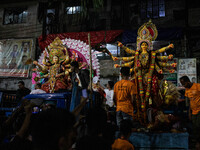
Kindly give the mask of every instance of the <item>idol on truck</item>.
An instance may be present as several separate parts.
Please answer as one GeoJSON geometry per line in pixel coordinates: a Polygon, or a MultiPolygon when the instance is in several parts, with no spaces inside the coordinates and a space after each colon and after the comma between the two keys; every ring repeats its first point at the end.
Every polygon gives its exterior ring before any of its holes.
{"type": "Polygon", "coordinates": [[[136,102],[137,104],[135,110],[134,118],[139,121],[143,125],[144,125],[150,129],[156,128],[159,123],[157,122],[164,122],[162,123],[170,122],[170,120],[173,116],[166,115],[162,112],[163,108],[176,103],[179,97],[179,93],[176,87],[172,82],[165,80],[163,82],[164,73],[174,73],[176,69],[177,63],[169,63],[174,59],[172,54],[162,56],[167,50],[175,48],[173,44],[170,44],[157,50],[153,50],[153,41],[155,41],[158,35],[158,32],[156,27],[150,19],[148,22],[143,24],[138,30],[137,34],[138,34],[136,43],[137,45],[137,49],[133,50],[127,47],[120,42],[118,42],[118,46],[123,49],[127,53],[131,55],[127,57],[114,57],[110,55],[114,61],[120,60],[123,63],[119,64],[115,64],[115,68],[126,67],[130,67],[131,76],[130,79],[137,86],[137,90],[136,102]]]}

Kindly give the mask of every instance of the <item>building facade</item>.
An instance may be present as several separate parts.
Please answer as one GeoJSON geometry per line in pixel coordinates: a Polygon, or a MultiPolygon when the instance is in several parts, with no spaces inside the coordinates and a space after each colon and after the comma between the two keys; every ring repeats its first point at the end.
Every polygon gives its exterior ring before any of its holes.
{"type": "MultiPolygon", "coordinates": [[[[174,43],[175,47],[173,51],[176,58],[197,58],[197,73],[200,68],[199,64],[200,52],[200,7],[197,0],[190,2],[186,0],[127,0],[123,1],[119,0],[103,0],[98,2],[86,0],[85,1],[77,0],[70,0],[66,1],[62,0],[32,0],[28,1],[20,0],[1,0],[0,5],[0,40],[11,39],[33,39],[34,49],[32,52],[32,58],[37,60],[42,51],[39,47],[38,42],[38,37],[41,35],[45,36],[49,34],[53,34],[71,32],[98,31],[116,30],[117,29],[128,31],[129,30],[133,31],[138,29],[142,24],[152,18],[153,23],[157,26],[159,32],[164,34],[172,32],[175,37],[172,39],[167,39],[168,35],[155,42],[155,47],[161,47],[170,43],[174,43]],[[176,36],[176,28],[179,31],[176,36]]],[[[17,82],[20,80],[24,80],[27,86],[31,88],[31,79],[30,76],[27,78],[8,78],[0,77],[0,88],[8,90],[17,90],[17,82]]],[[[116,71],[113,73],[104,67],[103,63],[109,63],[108,67],[113,70],[113,62],[103,55],[100,61],[102,68],[101,73],[102,77],[115,80],[118,75],[116,71]]],[[[134,45],[135,41],[131,41],[128,45],[134,45]]],[[[127,54],[119,53],[119,55],[124,56],[127,54]]],[[[111,43],[116,45],[116,40],[111,43]]],[[[199,74],[198,77],[198,82],[199,81],[199,74]]]]}

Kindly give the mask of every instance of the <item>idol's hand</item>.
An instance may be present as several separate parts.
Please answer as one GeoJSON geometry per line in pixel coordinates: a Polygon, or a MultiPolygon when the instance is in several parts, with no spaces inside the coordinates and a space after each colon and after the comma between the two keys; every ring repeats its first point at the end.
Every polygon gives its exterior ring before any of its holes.
{"type": "Polygon", "coordinates": [[[175,68],[177,65],[177,63],[172,63],[171,66],[175,68]]]}
{"type": "Polygon", "coordinates": [[[173,55],[171,53],[168,58],[171,59],[173,59],[173,55]]]}
{"type": "Polygon", "coordinates": [[[57,77],[55,78],[58,78],[62,75],[59,74],[55,76],[57,77]]]}
{"type": "Polygon", "coordinates": [[[48,56],[47,55],[46,51],[44,49],[43,54],[44,52],[44,57],[48,56]]]}
{"type": "Polygon", "coordinates": [[[124,45],[120,42],[118,40],[117,43],[118,41],[118,46],[121,47],[124,45]]]}
{"type": "Polygon", "coordinates": [[[37,71],[37,68],[33,68],[32,71],[35,72],[37,71]]]}
{"type": "Polygon", "coordinates": [[[38,62],[37,61],[33,61],[33,64],[38,65],[38,62]]]}
{"type": "Polygon", "coordinates": [[[174,48],[174,46],[175,45],[171,44],[167,47],[170,48],[174,48]]]}
{"type": "Polygon", "coordinates": [[[113,61],[117,61],[119,59],[116,57],[112,56],[113,61]]]}
{"type": "Polygon", "coordinates": [[[119,68],[121,66],[118,64],[114,64],[115,69],[116,68],[119,68]]]}

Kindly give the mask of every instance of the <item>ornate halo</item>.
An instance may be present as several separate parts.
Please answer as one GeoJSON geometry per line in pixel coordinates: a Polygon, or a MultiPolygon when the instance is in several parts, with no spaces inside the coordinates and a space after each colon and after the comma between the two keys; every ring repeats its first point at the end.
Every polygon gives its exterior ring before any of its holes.
{"type": "MultiPolygon", "coordinates": [[[[76,51],[74,52],[79,52],[84,58],[85,61],[89,66],[90,62],[89,45],[88,45],[82,41],[68,38],[64,39],[59,41],[63,42],[62,43],[62,47],[65,48],[67,48],[67,50],[76,51]]],[[[96,55],[96,51],[92,51],[92,67],[95,72],[96,72],[96,76],[99,77],[100,75],[100,67],[99,60],[98,60],[96,55]]],[[[54,50],[48,54],[49,59],[52,52],[53,55],[54,51],[56,52],[57,54],[56,49],[56,48],[57,47],[52,45],[51,44],[54,42],[52,42],[48,47],[50,48],[51,48],[55,49],[55,50],[54,50]],[[50,47],[50,46],[51,45],[52,46],[50,47]]],[[[44,57],[44,55],[42,52],[40,58],[39,56],[38,63],[42,65],[43,65],[42,61],[44,57]]],[[[45,49],[46,51],[48,50],[46,49],[45,49]]],[[[62,53],[64,53],[63,50],[62,53]]]]}
{"type": "Polygon", "coordinates": [[[140,45],[143,41],[144,42],[148,43],[149,49],[149,50],[153,50],[153,46],[152,41],[156,39],[158,34],[157,32],[157,28],[156,27],[152,22],[150,19],[149,22],[143,24],[138,30],[137,45],[137,49],[140,49],[141,48],[140,45]]]}
{"type": "Polygon", "coordinates": [[[147,35],[149,36],[149,33],[153,41],[157,38],[158,34],[157,28],[156,27],[154,23],[153,25],[151,18],[148,22],[143,24],[138,30],[138,36],[142,37],[142,35],[147,35]],[[148,32],[145,34],[144,30],[145,30],[148,32]]]}
{"type": "MultiPolygon", "coordinates": [[[[68,38],[64,39],[62,41],[64,45],[68,47],[68,49],[73,51],[74,50],[80,53],[85,59],[87,64],[90,65],[90,58],[89,49],[89,45],[82,41],[68,38]]],[[[99,60],[98,60],[96,55],[96,51],[93,51],[92,49],[92,67],[95,72],[96,72],[96,76],[99,77],[100,77],[100,67],[99,60]]]]}

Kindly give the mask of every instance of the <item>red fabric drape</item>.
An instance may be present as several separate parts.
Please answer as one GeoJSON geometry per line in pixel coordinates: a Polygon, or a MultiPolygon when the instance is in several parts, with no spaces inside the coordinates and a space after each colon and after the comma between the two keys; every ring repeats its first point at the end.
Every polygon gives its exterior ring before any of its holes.
{"type": "Polygon", "coordinates": [[[43,40],[43,38],[42,34],[38,39],[39,45],[41,50],[43,50],[57,37],[59,37],[62,41],[62,39],[69,38],[79,40],[87,43],[88,45],[88,33],[90,33],[91,41],[91,45],[92,47],[99,43],[105,42],[108,43],[112,42],[118,36],[124,31],[122,30],[111,30],[109,31],[100,31],[82,32],[72,32],[68,33],[52,34],[47,35],[43,40]]]}

